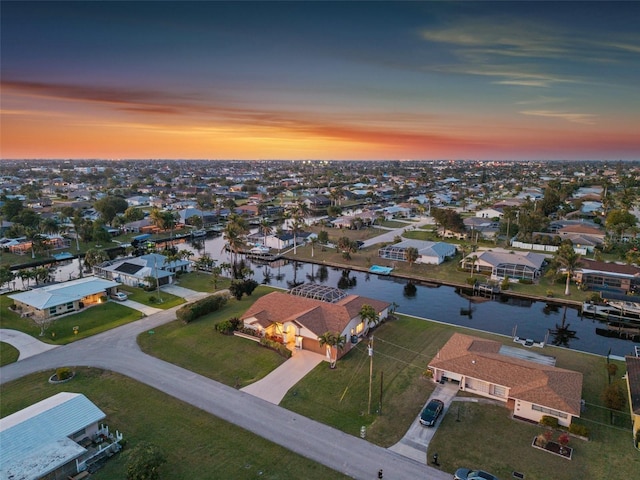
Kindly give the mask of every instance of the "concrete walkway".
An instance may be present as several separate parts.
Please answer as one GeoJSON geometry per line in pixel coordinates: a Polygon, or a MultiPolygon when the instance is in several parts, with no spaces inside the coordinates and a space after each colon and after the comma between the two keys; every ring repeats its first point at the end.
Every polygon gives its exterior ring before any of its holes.
{"type": "Polygon", "coordinates": [[[457,384],[450,382],[444,384],[438,384],[436,388],[425,404],[432,399],[438,399],[444,402],[444,409],[436,423],[433,427],[425,427],[419,423],[419,417],[416,418],[403,438],[397,443],[389,448],[390,450],[420,462],[427,462],[426,454],[428,446],[444,416],[447,412],[455,397],[459,389],[457,384]]]}
{"type": "Polygon", "coordinates": [[[161,290],[176,296],[183,298],[188,301],[194,301],[212,294],[205,292],[200,292],[189,289],[176,285],[170,284],[172,285],[165,285],[161,287],[161,290]]]}
{"type": "Polygon", "coordinates": [[[296,350],[291,358],[260,380],[241,389],[242,391],[260,398],[276,405],[278,405],[287,392],[307,374],[323,361],[325,357],[321,355],[310,351],[302,350],[296,350]]]}
{"type": "Polygon", "coordinates": [[[163,310],[134,301],[128,299],[120,303],[123,305],[141,312],[148,316],[159,312],[163,310]]]}
{"type": "Polygon", "coordinates": [[[58,345],[53,345],[45,343],[25,333],[19,331],[8,329],[0,329],[0,341],[10,344],[19,350],[19,355],[18,360],[22,360],[29,357],[36,355],[58,347],[58,345]]]}

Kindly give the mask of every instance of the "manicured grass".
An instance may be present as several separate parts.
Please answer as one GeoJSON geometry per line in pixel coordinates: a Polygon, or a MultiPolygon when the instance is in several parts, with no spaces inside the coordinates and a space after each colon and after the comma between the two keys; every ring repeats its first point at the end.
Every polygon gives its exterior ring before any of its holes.
{"type": "Polygon", "coordinates": [[[40,328],[30,319],[22,318],[7,308],[13,301],[4,295],[0,299],[0,307],[2,311],[0,318],[0,327],[17,330],[28,334],[46,343],[55,344],[66,344],[76,340],[90,336],[142,318],[142,313],[112,301],[88,307],[77,313],[55,319],[47,329],[44,336],[40,337],[40,328]],[[79,326],[78,333],[74,334],[73,326],[79,326]]]}
{"type": "Polygon", "coordinates": [[[215,289],[212,280],[212,275],[208,273],[199,271],[193,271],[179,276],[177,284],[182,287],[201,292],[212,292],[229,288],[231,280],[225,277],[219,277],[215,289]]]}
{"type": "Polygon", "coordinates": [[[141,288],[126,286],[122,286],[119,290],[127,294],[129,299],[143,304],[149,306],[165,310],[186,303],[183,298],[170,294],[161,290],[159,295],[156,290],[152,291],[146,291],[141,288]]]}
{"type": "Polygon", "coordinates": [[[413,227],[408,223],[409,221],[408,219],[406,222],[400,221],[388,220],[384,220],[380,225],[384,227],[393,228],[406,228],[413,227]]]}
{"type": "Polygon", "coordinates": [[[155,329],[153,335],[143,334],[138,337],[138,342],[143,351],[147,353],[230,386],[242,387],[259,380],[285,361],[283,357],[253,341],[238,337],[223,335],[215,331],[214,327],[216,323],[242,314],[259,297],[274,290],[266,287],[258,287],[251,297],[245,297],[239,302],[232,298],[222,310],[208,315],[186,325],[177,320],[155,329]]]}
{"type": "MultiPolygon", "coordinates": [[[[428,450],[429,460],[436,451],[443,470],[451,472],[461,466],[477,467],[491,472],[500,478],[511,478],[513,470],[524,473],[527,480],[572,480],[578,478],[610,479],[617,478],[636,478],[640,468],[640,456],[633,446],[630,428],[622,430],[604,425],[592,428],[593,439],[589,442],[572,437],[568,446],[573,447],[573,457],[570,461],[531,447],[532,439],[544,430],[540,427],[511,419],[505,407],[480,403],[454,402],[449,412],[444,418],[428,450]]],[[[554,432],[553,440],[557,439],[558,432],[554,432]]]]}
{"type": "Polygon", "coordinates": [[[9,344],[4,342],[0,342],[0,366],[4,366],[4,365],[12,363],[18,360],[19,352],[16,348],[9,344]]]}
{"type": "MultiPolygon", "coordinates": [[[[633,472],[640,471],[640,458],[632,444],[628,411],[617,412],[615,424],[609,426],[609,412],[602,407],[601,395],[607,383],[606,360],[601,357],[548,346],[543,353],[557,357],[557,366],[582,372],[584,376],[583,393],[587,408],[579,422],[590,428],[592,441],[571,440],[575,457],[569,470],[565,461],[530,447],[533,437],[542,431],[538,426],[512,420],[506,407],[464,403],[460,408],[461,422],[456,422],[458,402],[454,403],[429,448],[429,458],[437,451],[444,470],[452,472],[460,466],[478,467],[493,472],[501,478],[510,478],[513,470],[525,472],[528,479],[613,478],[611,465],[616,465],[617,476],[633,478],[633,472]],[[564,467],[561,473],[555,471],[564,467]]],[[[318,366],[289,392],[280,405],[354,435],[358,435],[361,426],[367,426],[367,439],[384,447],[391,446],[403,436],[434,389],[434,383],[422,375],[428,363],[455,330],[513,345],[510,339],[481,332],[473,332],[401,316],[398,320],[391,320],[375,330],[374,338],[372,415],[368,415],[369,361],[365,344],[361,343],[337,363],[337,369],[332,371],[325,365],[318,366]],[[381,415],[374,414],[379,405],[381,375],[383,379],[381,415]]],[[[617,382],[625,367],[620,362],[617,382]]]]}
{"type": "Polygon", "coordinates": [[[299,478],[312,479],[347,478],[340,474],[180,401],[128,378],[111,372],[82,368],[76,370],[76,377],[70,382],[60,385],[52,385],[46,382],[53,371],[36,374],[3,385],[0,415],[5,416],[61,391],[83,393],[107,415],[106,422],[112,430],[119,430],[124,436],[126,446],[123,452],[109,460],[102,469],[91,477],[97,480],[120,480],[126,477],[126,452],[142,440],[158,445],[169,461],[160,468],[160,477],[164,479],[249,479],[262,478],[272,480],[299,478]]]}

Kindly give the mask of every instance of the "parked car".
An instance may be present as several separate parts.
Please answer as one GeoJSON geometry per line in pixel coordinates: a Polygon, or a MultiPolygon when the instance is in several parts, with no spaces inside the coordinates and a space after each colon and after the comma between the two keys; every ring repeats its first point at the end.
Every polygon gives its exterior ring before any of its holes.
{"type": "Polygon", "coordinates": [[[481,470],[473,470],[465,468],[458,468],[454,474],[454,480],[500,480],[492,474],[481,470]]]}
{"type": "Polygon", "coordinates": [[[112,295],[111,297],[115,300],[119,301],[123,301],[127,300],[128,296],[125,293],[121,292],[117,292],[113,294],[112,295]]]}
{"type": "Polygon", "coordinates": [[[441,413],[444,407],[444,403],[440,400],[436,399],[431,399],[421,413],[420,418],[420,423],[425,426],[433,426],[441,413]]]}

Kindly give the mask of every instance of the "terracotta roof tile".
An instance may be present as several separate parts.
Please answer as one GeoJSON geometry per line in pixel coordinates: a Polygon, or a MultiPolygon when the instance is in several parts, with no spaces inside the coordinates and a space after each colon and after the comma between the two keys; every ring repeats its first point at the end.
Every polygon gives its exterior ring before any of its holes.
{"type": "Polygon", "coordinates": [[[509,396],[579,416],[582,390],[582,373],[549,366],[500,354],[501,343],[455,333],[428,365],[510,388],[509,396]]]}

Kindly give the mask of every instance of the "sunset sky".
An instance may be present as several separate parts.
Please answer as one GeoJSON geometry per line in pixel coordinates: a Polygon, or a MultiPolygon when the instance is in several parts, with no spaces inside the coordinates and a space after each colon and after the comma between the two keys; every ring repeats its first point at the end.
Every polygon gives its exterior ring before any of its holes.
{"type": "Polygon", "coordinates": [[[1,26],[0,156],[4,159],[70,158],[139,159],[154,158],[209,159],[536,159],[640,160],[640,2],[293,2],[11,2],[0,2],[1,26]]]}

